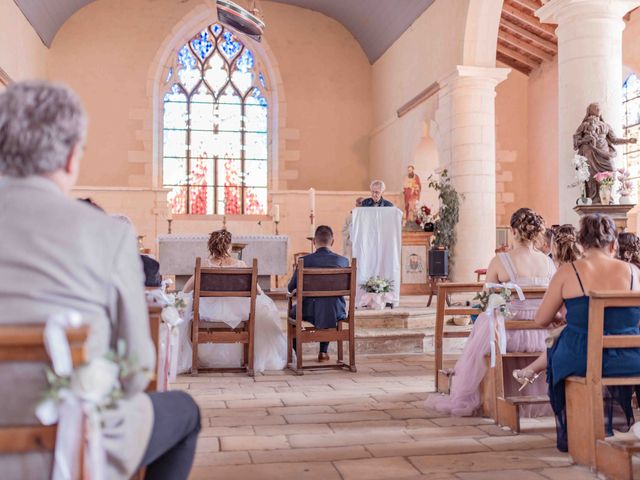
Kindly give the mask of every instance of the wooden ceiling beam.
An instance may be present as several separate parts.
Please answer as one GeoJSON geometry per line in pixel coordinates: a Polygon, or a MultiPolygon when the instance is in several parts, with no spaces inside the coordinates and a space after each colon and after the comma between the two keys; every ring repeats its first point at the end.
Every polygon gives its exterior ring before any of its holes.
{"type": "Polygon", "coordinates": [[[499,41],[497,47],[497,52],[516,61],[525,65],[533,70],[541,64],[535,60],[512,49],[505,45],[499,41]]]}
{"type": "Polygon", "coordinates": [[[511,0],[511,3],[513,3],[529,9],[535,12],[537,10],[542,7],[541,6],[536,0],[511,0]]]}
{"type": "Polygon", "coordinates": [[[529,68],[519,63],[511,58],[504,55],[498,52],[496,57],[498,61],[505,64],[510,67],[528,76],[529,76],[532,70],[529,68]]]}
{"type": "Polygon", "coordinates": [[[503,27],[521,36],[529,41],[534,43],[546,49],[551,51],[555,54],[557,54],[557,44],[548,40],[544,39],[540,37],[534,33],[527,30],[519,26],[504,18],[502,18],[500,24],[503,27]]]}
{"type": "Polygon", "coordinates": [[[555,28],[549,25],[541,23],[538,18],[534,16],[505,3],[502,10],[503,15],[506,14],[511,17],[515,18],[519,21],[524,23],[530,27],[555,37],[555,28]]]}
{"type": "Polygon", "coordinates": [[[553,56],[548,54],[541,49],[509,33],[499,29],[498,37],[503,43],[507,44],[512,47],[515,47],[537,58],[541,61],[551,61],[553,58],[553,56]]]}

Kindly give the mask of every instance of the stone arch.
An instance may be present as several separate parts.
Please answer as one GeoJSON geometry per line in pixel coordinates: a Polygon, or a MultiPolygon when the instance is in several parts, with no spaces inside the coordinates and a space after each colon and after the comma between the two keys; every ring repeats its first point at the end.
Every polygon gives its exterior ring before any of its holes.
{"type": "Polygon", "coordinates": [[[496,63],[496,58],[497,40],[503,0],[469,0],[469,4],[465,26],[463,46],[463,65],[468,66],[495,67],[496,63]]]}
{"type": "MultiPolygon", "coordinates": [[[[214,3],[197,5],[178,22],[160,45],[149,68],[147,79],[147,94],[152,104],[152,129],[153,133],[152,148],[152,184],[154,188],[161,187],[160,174],[160,146],[162,142],[162,91],[164,84],[164,80],[168,75],[171,58],[175,53],[176,47],[186,42],[198,31],[218,21],[217,12],[214,3]]],[[[269,87],[268,91],[269,99],[269,192],[275,191],[287,185],[279,180],[279,134],[286,126],[286,104],[282,79],[276,58],[264,37],[260,43],[244,35],[240,35],[243,42],[255,52],[264,65],[269,87]]]]}

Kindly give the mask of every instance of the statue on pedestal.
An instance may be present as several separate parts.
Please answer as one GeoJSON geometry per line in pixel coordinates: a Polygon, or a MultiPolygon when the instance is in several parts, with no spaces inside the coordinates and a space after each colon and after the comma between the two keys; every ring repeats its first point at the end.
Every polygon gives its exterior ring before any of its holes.
{"type": "Polygon", "coordinates": [[[413,165],[409,165],[407,170],[408,170],[403,186],[404,206],[404,212],[405,214],[403,223],[413,223],[416,218],[416,210],[418,201],[419,201],[422,188],[420,178],[415,172],[415,169],[413,165]]]}
{"type": "Polygon", "coordinates": [[[574,149],[580,155],[586,158],[589,165],[590,177],[586,184],[586,196],[592,200],[595,205],[600,203],[598,183],[594,177],[600,172],[614,172],[613,160],[617,154],[614,145],[633,143],[637,142],[636,138],[626,139],[616,137],[611,126],[606,123],[600,113],[600,107],[598,103],[593,103],[588,106],[586,115],[573,137],[574,149]]]}

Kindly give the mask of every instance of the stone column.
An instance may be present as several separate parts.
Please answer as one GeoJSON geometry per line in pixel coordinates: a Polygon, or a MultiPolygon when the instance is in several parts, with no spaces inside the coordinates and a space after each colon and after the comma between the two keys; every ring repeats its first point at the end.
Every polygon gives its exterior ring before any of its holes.
{"type": "Polygon", "coordinates": [[[464,195],[460,210],[460,221],[457,228],[458,238],[454,252],[454,263],[451,277],[457,281],[475,280],[474,269],[486,268],[494,254],[496,242],[496,173],[495,134],[495,90],[497,85],[507,77],[511,69],[458,66],[454,72],[440,82],[439,100],[434,124],[442,168],[447,169],[458,192],[464,195]]]}
{"type": "MultiPolygon", "coordinates": [[[[604,119],[613,127],[617,135],[621,135],[622,109],[621,100],[622,78],[622,33],[625,25],[622,17],[630,10],[640,5],[640,0],[551,0],[535,13],[543,22],[557,24],[558,50],[558,163],[557,182],[559,194],[559,223],[577,223],[578,217],[572,210],[579,195],[579,187],[567,188],[574,180],[574,171],[570,161],[574,157],[573,136],[585,115],[587,106],[593,102],[599,102],[604,119]]],[[[556,172],[540,172],[541,175],[553,176],[556,172]]]]}

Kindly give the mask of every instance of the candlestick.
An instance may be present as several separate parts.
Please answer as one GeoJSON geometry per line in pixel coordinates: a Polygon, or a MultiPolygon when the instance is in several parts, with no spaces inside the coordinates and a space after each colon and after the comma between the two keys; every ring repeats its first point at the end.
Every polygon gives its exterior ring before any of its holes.
{"type": "Polygon", "coordinates": [[[227,214],[223,215],[223,230],[226,230],[227,226],[226,228],[226,215],[227,214]]]}
{"type": "Polygon", "coordinates": [[[278,236],[279,234],[279,223],[281,222],[277,221],[274,221],[275,227],[275,235],[278,236]]]}
{"type": "Polygon", "coordinates": [[[168,234],[171,234],[172,232],[172,221],[174,221],[170,218],[167,219],[168,227],[168,234]]]}
{"type": "Polygon", "coordinates": [[[275,206],[274,204],[274,211],[273,213],[274,221],[276,224],[280,222],[280,205],[276,204],[275,206]]]}

